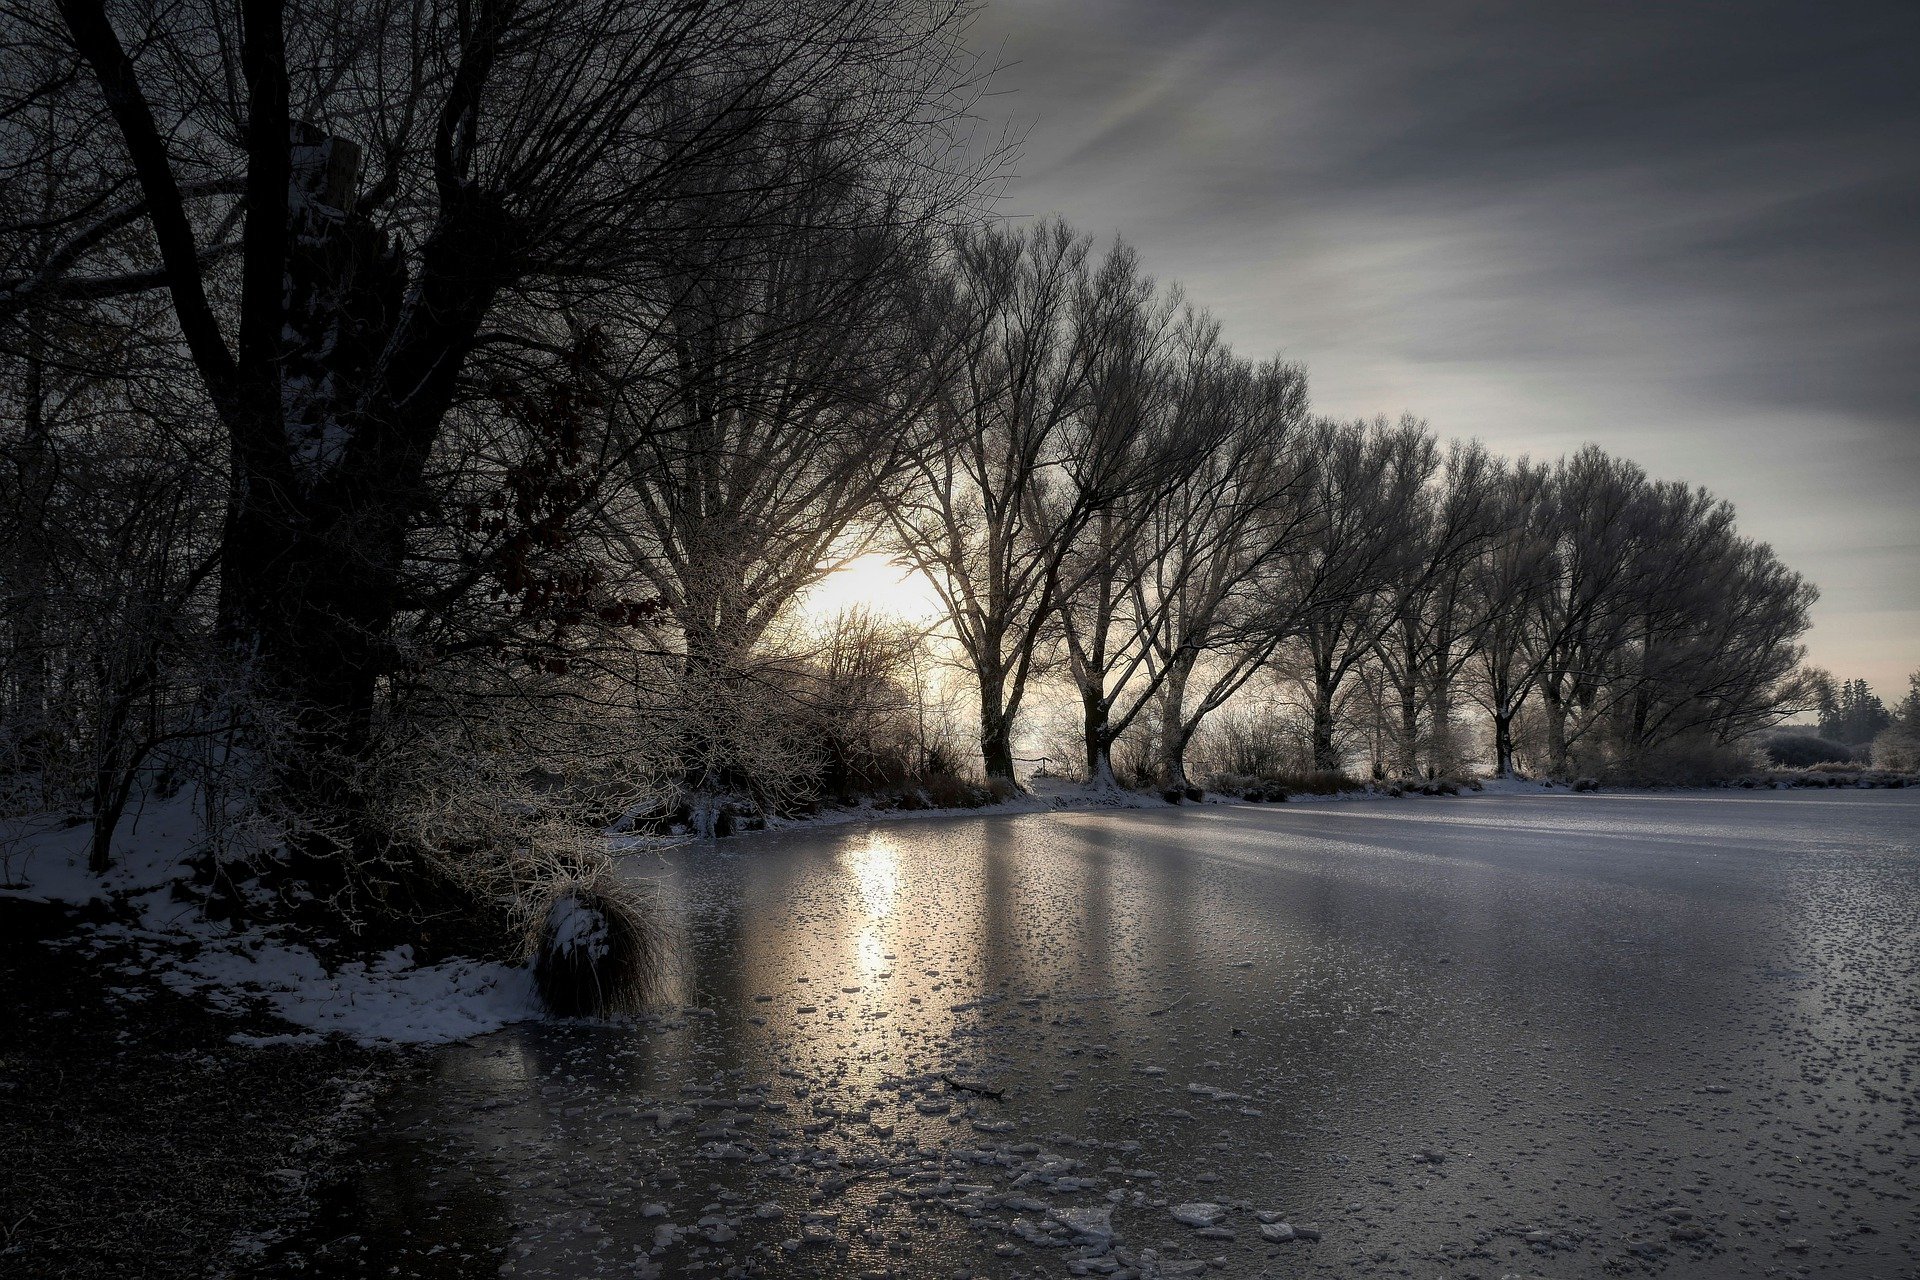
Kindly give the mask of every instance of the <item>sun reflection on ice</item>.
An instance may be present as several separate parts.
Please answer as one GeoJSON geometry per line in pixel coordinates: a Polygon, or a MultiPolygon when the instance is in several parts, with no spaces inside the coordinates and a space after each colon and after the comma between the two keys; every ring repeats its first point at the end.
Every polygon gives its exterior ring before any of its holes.
{"type": "Polygon", "coordinates": [[[864,981],[887,973],[892,965],[890,940],[892,917],[900,886],[899,849],[891,840],[875,835],[849,850],[848,855],[864,915],[854,940],[854,963],[864,981]]]}
{"type": "Polygon", "coordinates": [[[859,888],[864,908],[870,920],[891,915],[899,887],[899,849],[889,839],[873,834],[866,843],[849,850],[849,857],[859,888]]]}
{"type": "Polygon", "coordinates": [[[892,963],[887,957],[888,952],[887,945],[870,925],[863,930],[856,939],[855,950],[856,965],[863,977],[870,978],[888,970],[892,963]]]}

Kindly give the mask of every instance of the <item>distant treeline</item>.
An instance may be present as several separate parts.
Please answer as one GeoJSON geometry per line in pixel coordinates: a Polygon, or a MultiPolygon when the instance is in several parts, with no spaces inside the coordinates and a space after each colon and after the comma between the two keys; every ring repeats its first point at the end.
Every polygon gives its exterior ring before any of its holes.
{"type": "Polygon", "coordinates": [[[1910,675],[1908,692],[1891,711],[1862,678],[1836,683],[1826,672],[1815,672],[1814,708],[1818,720],[1815,730],[1785,729],[1766,740],[1765,752],[1773,763],[1790,767],[1842,764],[1871,764],[1883,769],[1910,772],[1920,770],[1920,670],[1910,675]]]}

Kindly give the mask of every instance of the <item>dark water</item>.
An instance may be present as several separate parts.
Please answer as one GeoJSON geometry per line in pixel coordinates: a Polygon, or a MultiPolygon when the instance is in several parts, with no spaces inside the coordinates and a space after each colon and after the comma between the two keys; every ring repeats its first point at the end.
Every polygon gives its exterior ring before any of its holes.
{"type": "Polygon", "coordinates": [[[1920,1251],[1920,792],[1523,796],[933,820],[813,831],[679,851],[633,872],[657,877],[680,930],[676,1012],[636,1026],[531,1025],[442,1051],[424,1077],[387,1101],[346,1190],[294,1256],[323,1271],[378,1275],[917,1275],[1914,1276],[1920,1251]],[[1281,1242],[1279,1223],[1318,1228],[1319,1240],[1281,1242]]]}

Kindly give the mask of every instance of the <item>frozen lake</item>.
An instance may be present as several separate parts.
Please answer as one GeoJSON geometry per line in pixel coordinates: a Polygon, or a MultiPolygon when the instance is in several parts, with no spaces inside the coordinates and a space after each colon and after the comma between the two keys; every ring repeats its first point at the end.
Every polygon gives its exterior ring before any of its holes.
{"type": "Polygon", "coordinates": [[[1912,1276],[1920,1262],[1920,791],[1503,796],[939,819],[755,837],[639,863],[680,921],[675,1013],[632,1026],[532,1025],[445,1050],[381,1107],[374,1140],[352,1156],[357,1177],[297,1249],[320,1272],[419,1275],[1102,1275],[1785,1275],[1912,1276]],[[1278,1240],[1281,1223],[1318,1228],[1318,1242],[1278,1240]]]}

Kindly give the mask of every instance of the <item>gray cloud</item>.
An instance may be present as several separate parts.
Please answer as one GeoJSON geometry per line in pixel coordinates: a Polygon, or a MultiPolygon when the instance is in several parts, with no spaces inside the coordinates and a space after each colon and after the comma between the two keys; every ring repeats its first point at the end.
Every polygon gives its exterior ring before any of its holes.
{"type": "Polygon", "coordinates": [[[1594,5],[1366,0],[1358,3],[994,0],[979,22],[981,43],[1009,60],[995,107],[1032,124],[1006,207],[1013,214],[1061,213],[1092,234],[1125,234],[1159,274],[1183,283],[1249,355],[1281,350],[1308,362],[1319,407],[1332,413],[1422,412],[1445,434],[1477,435],[1504,451],[1551,455],[1592,439],[1662,474],[1705,483],[1740,506],[1743,525],[1821,585],[1813,658],[1893,692],[1920,657],[1920,7],[1906,1],[1841,4],[1683,1],[1594,5]]]}

